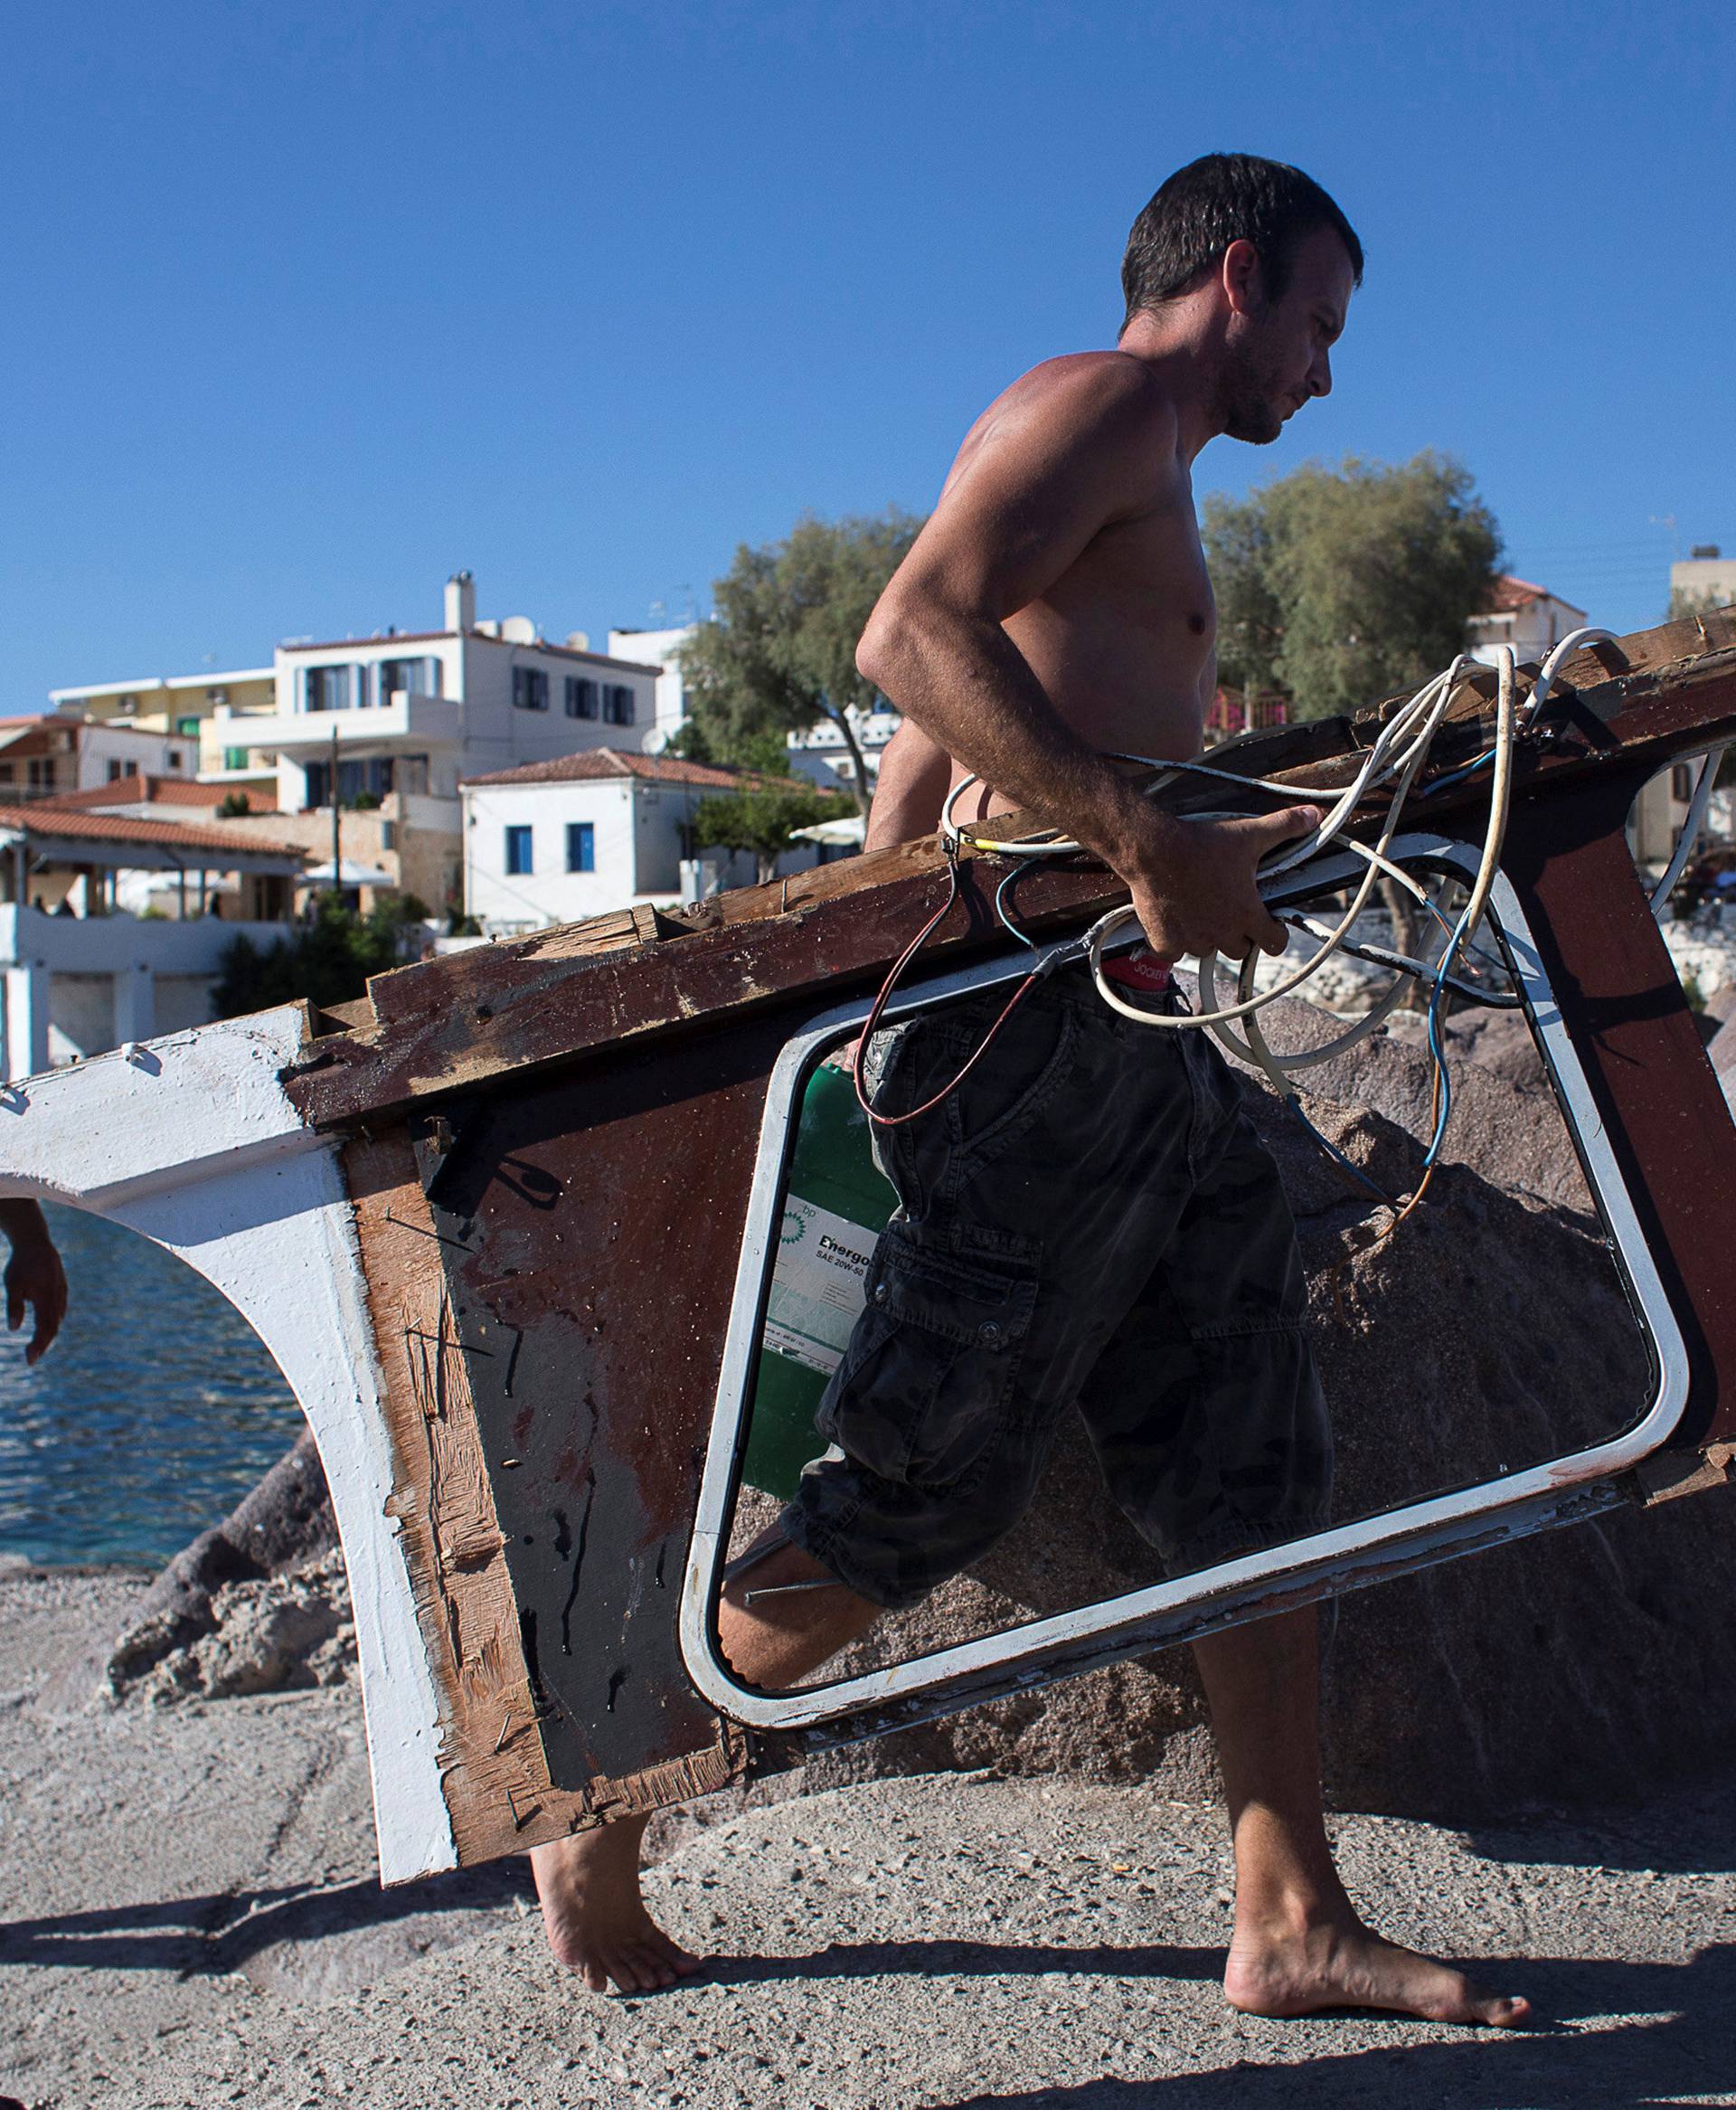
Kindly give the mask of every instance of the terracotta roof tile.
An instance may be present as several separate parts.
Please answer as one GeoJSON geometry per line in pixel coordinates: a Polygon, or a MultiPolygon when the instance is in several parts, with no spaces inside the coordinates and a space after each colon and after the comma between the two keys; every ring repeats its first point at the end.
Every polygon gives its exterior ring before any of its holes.
{"type": "Polygon", "coordinates": [[[0,829],[33,836],[118,843],[137,843],[184,848],[279,854],[301,862],[309,854],[303,847],[263,839],[248,832],[119,815],[105,815],[42,801],[22,806],[0,806],[0,829]]]}
{"type": "Polygon", "coordinates": [[[758,772],[604,747],[465,779],[467,785],[486,786],[630,779],[651,782],[691,785],[722,790],[739,790],[773,781],[758,772]]]}
{"type": "MultiPolygon", "coordinates": [[[[122,778],[79,791],[58,794],[31,804],[51,804],[58,809],[90,809],[111,806],[145,803],[206,809],[218,806],[238,788],[182,778],[135,775],[122,778]]],[[[241,787],[241,793],[248,800],[250,812],[276,811],[274,800],[260,791],[241,787]]]]}
{"type": "Polygon", "coordinates": [[[1497,574],[1483,612],[1498,613],[1515,611],[1533,600],[1549,597],[1545,588],[1507,573],[1497,574]]]}

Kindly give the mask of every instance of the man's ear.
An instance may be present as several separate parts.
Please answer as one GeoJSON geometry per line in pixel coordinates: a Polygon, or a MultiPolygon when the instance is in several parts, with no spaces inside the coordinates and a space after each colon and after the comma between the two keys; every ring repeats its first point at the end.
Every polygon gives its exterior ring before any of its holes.
{"type": "Polygon", "coordinates": [[[1219,266],[1221,283],[1232,312],[1245,316],[1258,316],[1266,303],[1259,253],[1254,244],[1245,239],[1238,239],[1228,246],[1219,266]]]}

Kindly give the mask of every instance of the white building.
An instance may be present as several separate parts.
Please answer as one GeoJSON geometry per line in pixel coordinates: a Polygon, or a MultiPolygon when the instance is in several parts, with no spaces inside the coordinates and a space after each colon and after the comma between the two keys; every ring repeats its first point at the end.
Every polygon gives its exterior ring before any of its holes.
{"type": "Polygon", "coordinates": [[[0,720],[0,800],[14,802],[88,791],[124,779],[172,775],[192,781],[196,774],[198,746],[195,740],[125,724],[87,723],[52,714],[0,720]]]}
{"type": "Polygon", "coordinates": [[[1718,544],[1694,545],[1689,558],[1672,563],[1670,578],[1672,606],[1684,604],[1698,608],[1724,607],[1736,602],[1736,557],[1725,557],[1718,544]]]}
{"type": "MultiPolygon", "coordinates": [[[[465,904],[491,938],[618,910],[645,900],[669,905],[703,892],[752,883],[757,875],[752,856],[707,848],[693,839],[693,814],[703,797],[740,790],[755,781],[738,771],[673,758],[604,749],[485,775],[464,782],[465,904]],[[693,867],[702,859],[706,869],[703,881],[693,867]]],[[[806,868],[816,861],[816,851],[806,845],[778,860],[780,875],[806,868]]]]}
{"type": "MultiPolygon", "coordinates": [[[[822,720],[803,733],[788,735],[790,770],[807,777],[822,788],[856,791],[854,763],[839,728],[830,720],[822,720]]],[[[903,723],[900,714],[882,698],[871,712],[849,711],[850,724],[870,778],[871,795],[882,751],[903,723]]]]}
{"type": "Polygon", "coordinates": [[[637,744],[648,753],[660,753],[690,715],[687,689],[678,657],[681,648],[694,635],[698,623],[693,622],[662,629],[616,629],[609,631],[609,655],[623,660],[655,665],[658,670],[652,721],[637,744]]]}
{"type": "Polygon", "coordinates": [[[300,848],[229,832],[214,826],[108,813],[39,801],[0,807],[0,1068],[9,1082],[157,1033],[210,1022],[211,991],[225,947],[242,933],[263,950],[286,935],[289,889],[307,856],[300,848]],[[184,915],[176,921],[138,918],[118,908],[128,879],[151,872],[168,876],[180,891],[184,915]],[[209,906],[221,891],[241,916],[191,913],[209,906]]]}
{"type": "Polygon", "coordinates": [[[399,790],[456,801],[459,779],[623,741],[633,745],[654,722],[660,667],[594,653],[577,643],[550,643],[526,617],[478,620],[473,581],[461,572],[446,585],[444,628],[437,631],[280,645],[275,656],[276,697],[274,713],[249,721],[250,743],[278,756],[279,809],[292,811],[329,804],[334,755],[340,800],[399,790]]]}
{"type": "Polygon", "coordinates": [[[181,767],[207,780],[245,781],[254,775],[244,728],[238,722],[275,709],[275,670],[269,667],[209,672],[196,676],[145,677],[52,689],[49,701],[57,715],[116,730],[173,738],[184,761],[166,764],[155,761],[141,764],[142,774],[160,773],[165,766],[181,767]]]}
{"type": "MultiPolygon", "coordinates": [[[[87,714],[104,727],[137,739],[147,729],[176,736],[189,771],[233,788],[273,786],[278,810],[288,818],[357,806],[380,812],[380,865],[437,910],[458,898],[462,859],[458,779],[604,745],[636,746],[655,733],[664,665],[591,652],[580,632],[553,643],[528,618],[478,619],[472,575],[461,571],[447,585],[441,629],[279,645],[271,669],[87,686],[52,691],[59,729],[87,714]]],[[[181,766],[173,758],[141,760],[143,774],[181,766]]]]}
{"type": "Polygon", "coordinates": [[[1521,665],[1540,660],[1570,632],[1587,624],[1587,613],[1540,586],[1504,572],[1497,576],[1487,610],[1470,620],[1467,648],[1475,658],[1491,667],[1496,663],[1498,646],[1512,646],[1521,665]]]}

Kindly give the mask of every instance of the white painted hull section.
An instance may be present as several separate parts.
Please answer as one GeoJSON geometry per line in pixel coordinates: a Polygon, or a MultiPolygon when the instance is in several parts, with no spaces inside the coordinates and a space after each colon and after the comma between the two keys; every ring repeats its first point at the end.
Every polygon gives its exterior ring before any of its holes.
{"type": "Polygon", "coordinates": [[[457,1865],[457,1855],[441,1784],[439,1708],[396,1525],[385,1508],[394,1487],[382,1396],[351,1206],[344,1190],[335,1142],[312,1133],[284,1093],[278,1075],[302,1051],[304,1011],[297,1004],[145,1043],[0,1091],[0,1194],[68,1203],[130,1227],[179,1255],[226,1295],[265,1342],[309,1420],[326,1473],[352,1586],[382,1880],[391,1883],[457,1865]]]}

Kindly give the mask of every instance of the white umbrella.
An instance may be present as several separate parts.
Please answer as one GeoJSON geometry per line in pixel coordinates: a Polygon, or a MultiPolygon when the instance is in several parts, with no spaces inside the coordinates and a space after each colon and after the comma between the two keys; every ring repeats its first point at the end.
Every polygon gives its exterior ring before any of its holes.
{"type": "MultiPolygon", "coordinates": [[[[336,882],[340,886],[394,886],[398,884],[396,875],[382,869],[344,859],[339,862],[336,882]]],[[[325,864],[305,871],[298,875],[301,883],[330,885],[334,882],[333,866],[328,859],[325,864]]]]}
{"type": "Polygon", "coordinates": [[[857,813],[851,816],[826,820],[791,830],[792,838],[811,842],[822,847],[861,848],[864,841],[866,820],[863,815],[857,813]]]}

